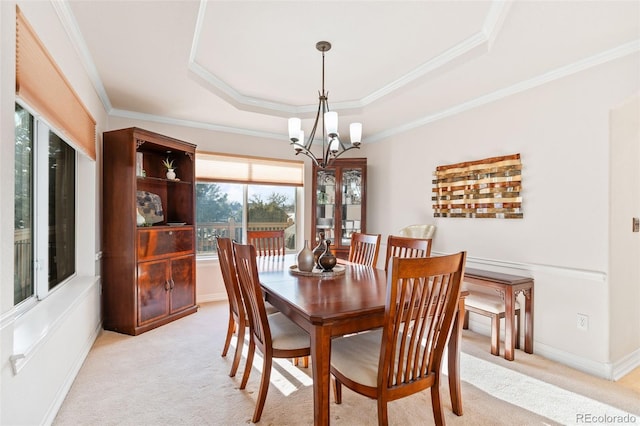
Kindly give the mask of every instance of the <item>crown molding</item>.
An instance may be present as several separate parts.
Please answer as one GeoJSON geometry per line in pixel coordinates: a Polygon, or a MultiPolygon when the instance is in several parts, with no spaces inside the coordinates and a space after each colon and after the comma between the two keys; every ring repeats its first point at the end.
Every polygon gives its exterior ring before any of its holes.
{"type": "Polygon", "coordinates": [[[542,74],[532,78],[495,91],[468,101],[401,125],[372,135],[367,138],[367,143],[375,142],[423,126],[432,122],[458,114],[469,110],[539,86],[585,70],[623,57],[640,52],[640,40],[635,40],[612,49],[602,52],[579,61],[542,74]]]}
{"type": "Polygon", "coordinates": [[[192,120],[177,119],[175,118],[119,109],[114,108],[109,112],[109,116],[125,118],[136,120],[141,120],[158,123],[193,128],[202,129],[211,131],[222,132],[269,139],[282,140],[283,135],[279,133],[274,133],[259,131],[243,128],[220,125],[211,123],[192,120]]]}
{"type": "Polygon", "coordinates": [[[50,1],[59,18],[69,38],[79,57],[81,62],[87,73],[91,82],[107,113],[112,110],[112,106],[90,52],[67,0],[50,1]]]}

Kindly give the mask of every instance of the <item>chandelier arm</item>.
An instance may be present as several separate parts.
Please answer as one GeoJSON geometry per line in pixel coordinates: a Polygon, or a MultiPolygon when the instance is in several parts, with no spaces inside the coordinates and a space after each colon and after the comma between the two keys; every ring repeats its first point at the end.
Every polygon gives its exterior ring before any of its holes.
{"type": "Polygon", "coordinates": [[[313,141],[315,137],[315,135],[320,117],[320,115],[322,108],[322,96],[319,91],[319,102],[313,127],[310,134],[308,139],[305,145],[305,148],[309,151],[311,150],[313,141]]]}
{"type": "Polygon", "coordinates": [[[325,166],[320,165],[317,159],[313,153],[304,147],[298,144],[295,155],[297,155],[301,153],[312,159],[313,163],[317,166],[322,168],[325,166]]]}

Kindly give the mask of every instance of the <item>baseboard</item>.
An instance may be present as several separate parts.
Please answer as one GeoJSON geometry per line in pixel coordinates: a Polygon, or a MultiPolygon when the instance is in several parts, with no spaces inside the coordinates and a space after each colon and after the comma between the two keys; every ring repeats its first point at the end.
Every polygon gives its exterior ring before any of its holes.
{"type": "Polygon", "coordinates": [[[612,364],[611,373],[612,380],[616,381],[620,379],[632,371],[636,368],[640,367],[640,349],[635,351],[624,357],[620,360],[612,364]]]}
{"type": "MultiPolygon", "coordinates": [[[[614,363],[602,363],[580,357],[575,355],[544,344],[534,340],[535,354],[591,375],[613,381],[618,380],[636,368],[640,366],[640,349],[634,352],[614,363]]],[[[479,318],[475,320],[470,317],[469,324],[469,330],[473,332],[487,337],[491,337],[491,330],[490,321],[483,321],[484,318],[479,318]]],[[[504,342],[504,328],[502,325],[501,332],[501,341],[504,342]]],[[[524,347],[524,336],[521,335],[521,348],[524,347]]]]}
{"type": "Polygon", "coordinates": [[[201,294],[197,295],[196,299],[196,303],[199,304],[203,303],[221,301],[225,301],[227,300],[227,296],[226,292],[216,292],[218,293],[201,294]]]}

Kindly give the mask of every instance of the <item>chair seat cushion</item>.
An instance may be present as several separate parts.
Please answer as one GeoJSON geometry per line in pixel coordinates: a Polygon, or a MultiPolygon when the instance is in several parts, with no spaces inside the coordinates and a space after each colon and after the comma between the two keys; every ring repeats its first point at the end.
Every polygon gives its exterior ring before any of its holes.
{"type": "Polygon", "coordinates": [[[310,337],[308,333],[281,313],[279,312],[267,316],[272,337],[272,348],[282,350],[298,349],[310,347],[310,337]]]}
{"type": "Polygon", "coordinates": [[[333,339],[331,345],[331,366],[335,369],[351,379],[366,386],[376,387],[381,344],[382,340],[382,328],[370,331],[333,339]]]}
{"type": "MultiPolygon", "coordinates": [[[[474,307],[478,309],[483,310],[495,314],[499,314],[505,311],[505,306],[504,301],[500,299],[497,295],[494,298],[493,296],[481,293],[470,293],[465,299],[465,305],[469,307],[474,307]]],[[[515,309],[520,309],[519,305],[516,301],[515,309]]]]}

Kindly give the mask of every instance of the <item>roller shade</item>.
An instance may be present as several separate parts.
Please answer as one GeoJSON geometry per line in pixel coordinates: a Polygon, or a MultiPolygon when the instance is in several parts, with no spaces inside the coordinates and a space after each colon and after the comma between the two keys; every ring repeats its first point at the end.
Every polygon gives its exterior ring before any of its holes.
{"type": "Polygon", "coordinates": [[[18,7],[16,7],[16,94],[40,114],[67,139],[78,149],[95,161],[96,155],[95,139],[96,141],[95,121],[71,86],[30,25],[18,7]]]}
{"type": "Polygon", "coordinates": [[[230,182],[276,185],[303,186],[304,166],[303,162],[268,159],[252,157],[246,157],[200,152],[196,152],[196,180],[201,181],[230,182]]]}

